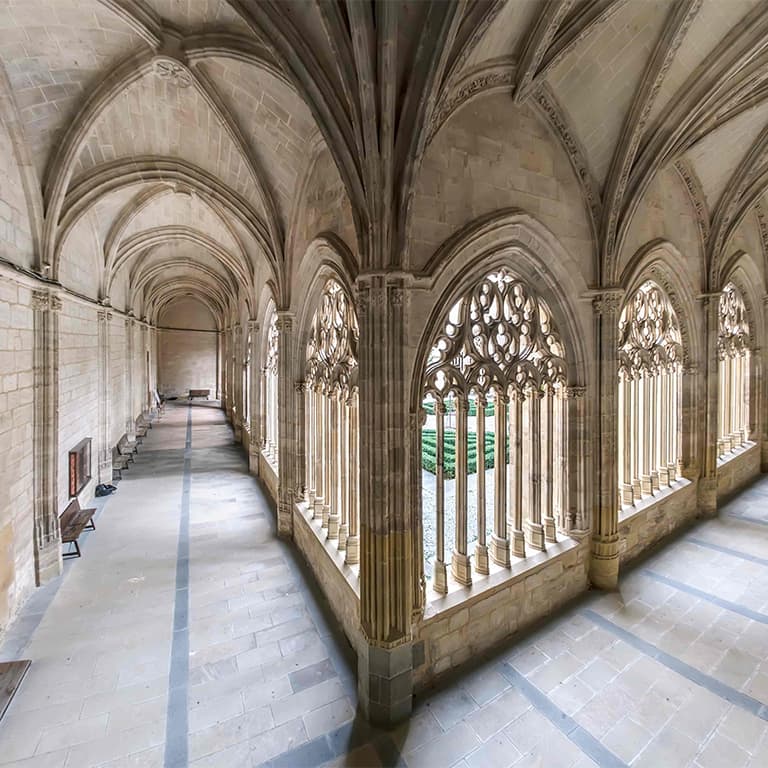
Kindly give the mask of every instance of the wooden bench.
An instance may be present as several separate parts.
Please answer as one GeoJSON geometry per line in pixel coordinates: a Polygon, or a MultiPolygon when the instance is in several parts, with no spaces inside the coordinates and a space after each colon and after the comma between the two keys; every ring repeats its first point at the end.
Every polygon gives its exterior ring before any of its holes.
{"type": "Polygon", "coordinates": [[[0,663],[0,718],[1,720],[9,705],[25,676],[31,664],[31,660],[20,660],[0,663]]]}
{"type": "Polygon", "coordinates": [[[197,397],[208,399],[210,395],[210,389],[190,389],[189,392],[188,399],[191,400],[197,397]]]}
{"type": "Polygon", "coordinates": [[[123,456],[118,449],[116,445],[112,450],[112,462],[113,476],[116,472],[118,478],[122,480],[122,471],[128,468],[129,461],[129,457],[123,456]]]}
{"type": "Polygon", "coordinates": [[[78,543],[78,539],[83,530],[95,530],[95,525],[92,518],[97,510],[94,508],[85,509],[81,508],[78,499],[74,498],[59,518],[61,533],[61,542],[74,545],[74,550],[63,555],[64,558],[80,557],[81,555],[78,543]]]}

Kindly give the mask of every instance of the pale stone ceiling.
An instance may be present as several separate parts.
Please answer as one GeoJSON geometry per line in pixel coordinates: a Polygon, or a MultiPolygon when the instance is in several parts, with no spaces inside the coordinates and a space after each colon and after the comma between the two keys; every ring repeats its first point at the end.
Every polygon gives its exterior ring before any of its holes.
{"type": "MultiPolygon", "coordinates": [[[[643,192],[663,170],[682,160],[705,199],[694,202],[716,229],[714,242],[722,242],[766,189],[768,8],[756,0],[526,0],[455,2],[324,3],[312,0],[285,3],[213,0],[0,0],[0,55],[7,83],[2,116],[24,171],[30,210],[37,210],[36,263],[60,278],[79,269],[59,262],[76,258],[82,248],[101,248],[105,272],[128,239],[161,230],[191,264],[151,273],[164,250],[150,237],[151,259],[134,252],[124,266],[148,306],[168,288],[163,281],[186,279],[230,311],[240,299],[223,295],[219,277],[250,300],[269,278],[287,303],[291,285],[290,265],[300,263],[302,254],[287,252],[306,243],[307,233],[294,231],[302,222],[324,218],[298,209],[317,207],[317,192],[342,180],[358,241],[348,244],[361,264],[394,264],[405,257],[409,214],[423,158],[434,135],[463,101],[484,89],[502,87],[513,102],[537,104],[566,149],[591,213],[598,263],[608,264],[643,192]],[[316,157],[328,150],[339,175],[318,184],[316,157]],[[175,240],[179,228],[199,233],[184,245],[175,240]],[[203,256],[220,264],[215,272],[203,256]]],[[[111,279],[106,273],[91,280],[102,295],[111,279]]]]}

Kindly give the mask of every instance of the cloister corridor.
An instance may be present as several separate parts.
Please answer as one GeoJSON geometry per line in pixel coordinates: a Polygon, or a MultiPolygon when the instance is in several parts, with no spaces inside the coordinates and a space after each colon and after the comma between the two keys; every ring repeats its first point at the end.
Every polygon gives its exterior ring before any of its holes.
{"type": "Polygon", "coordinates": [[[134,468],[100,507],[95,530],[83,543],[84,557],[67,564],[63,576],[36,593],[5,637],[0,659],[25,656],[34,662],[0,726],[0,764],[5,768],[58,768],[180,766],[334,766],[493,767],[678,766],[760,768],[768,764],[768,479],[761,479],[720,510],[720,516],[686,531],[622,578],[618,594],[592,593],[525,636],[514,640],[416,700],[412,720],[394,731],[377,731],[356,716],[354,657],[292,546],[276,539],[273,511],[216,404],[169,405],[145,440],[134,468]]]}

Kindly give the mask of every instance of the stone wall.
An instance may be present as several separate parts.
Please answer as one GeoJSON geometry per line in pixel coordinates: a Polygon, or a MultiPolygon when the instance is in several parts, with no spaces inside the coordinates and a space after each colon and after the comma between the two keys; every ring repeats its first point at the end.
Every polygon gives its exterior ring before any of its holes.
{"type": "Polygon", "coordinates": [[[294,541],[312,570],[332,608],[334,614],[341,624],[350,643],[358,651],[364,643],[360,627],[358,581],[357,573],[349,566],[344,564],[344,554],[327,549],[324,543],[326,531],[319,528],[318,521],[314,523],[309,515],[302,507],[294,506],[294,541]]]}
{"type": "Polygon", "coordinates": [[[756,443],[751,443],[746,447],[738,449],[724,461],[718,462],[717,475],[717,492],[718,500],[728,497],[757,477],[760,473],[760,448],[756,443]]]}
{"type": "Polygon", "coordinates": [[[30,308],[31,291],[0,274],[0,636],[24,600],[34,588],[33,538],[33,314],[30,308]]]}
{"type": "Polygon", "coordinates": [[[92,438],[90,475],[92,479],[80,495],[81,503],[85,503],[92,498],[98,472],[99,423],[98,328],[97,312],[96,307],[63,298],[59,321],[59,403],[58,510],[60,515],[69,502],[68,481],[68,452],[84,438],[92,438]]]}
{"type": "Polygon", "coordinates": [[[589,540],[580,541],[570,540],[561,544],[565,551],[553,557],[542,557],[541,561],[517,575],[507,578],[491,589],[480,591],[432,616],[427,612],[427,618],[414,629],[414,658],[420,660],[423,651],[423,663],[414,665],[414,683],[417,690],[425,686],[446,672],[546,616],[575,597],[588,587],[587,572],[589,560],[589,540]]]}
{"type": "Polygon", "coordinates": [[[178,299],[161,314],[158,344],[158,388],[162,394],[173,396],[185,395],[189,389],[210,389],[212,398],[217,391],[218,361],[218,338],[215,321],[209,310],[201,303],[193,299],[178,299]]]}
{"type": "Polygon", "coordinates": [[[699,511],[697,501],[697,481],[678,480],[674,488],[664,490],[657,499],[650,499],[640,502],[637,509],[620,513],[619,521],[620,549],[620,562],[623,564],[630,561],[681,526],[695,518],[699,511]]]}

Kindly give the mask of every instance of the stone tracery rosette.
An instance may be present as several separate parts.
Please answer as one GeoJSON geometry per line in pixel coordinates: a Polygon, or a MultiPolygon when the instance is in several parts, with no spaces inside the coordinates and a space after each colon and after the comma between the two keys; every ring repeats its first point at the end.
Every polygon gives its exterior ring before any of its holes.
{"type": "Polygon", "coordinates": [[[737,287],[732,283],[728,283],[723,289],[719,302],[719,320],[718,349],[719,359],[742,356],[748,350],[749,342],[749,328],[744,301],[737,287]]]}
{"type": "Polygon", "coordinates": [[[267,345],[265,365],[266,372],[276,376],[278,372],[279,350],[279,333],[277,325],[277,313],[273,312],[270,318],[267,334],[267,345]]]}
{"type": "Polygon", "coordinates": [[[619,319],[619,374],[624,378],[630,379],[643,373],[654,374],[662,370],[675,371],[681,366],[683,352],[680,329],[676,314],[665,292],[652,281],[647,281],[637,289],[625,306],[619,319]]]}
{"type": "Polygon", "coordinates": [[[467,396],[472,390],[484,396],[491,390],[506,394],[509,388],[521,393],[531,390],[545,392],[555,385],[565,383],[566,371],[563,343],[555,327],[550,310],[528,285],[503,269],[487,275],[452,306],[428,358],[425,379],[425,391],[439,401],[450,395],[467,396]]]}
{"type": "Polygon", "coordinates": [[[329,280],[324,287],[319,306],[313,318],[307,350],[306,380],[310,386],[326,395],[337,394],[348,395],[356,388],[358,365],[357,352],[359,337],[359,330],[354,307],[340,284],[334,280],[329,280]]]}

